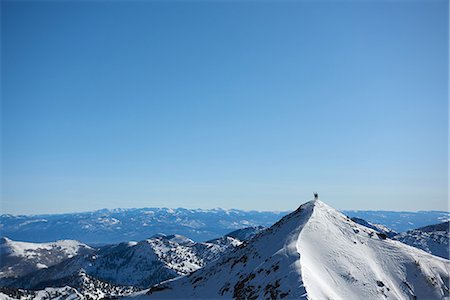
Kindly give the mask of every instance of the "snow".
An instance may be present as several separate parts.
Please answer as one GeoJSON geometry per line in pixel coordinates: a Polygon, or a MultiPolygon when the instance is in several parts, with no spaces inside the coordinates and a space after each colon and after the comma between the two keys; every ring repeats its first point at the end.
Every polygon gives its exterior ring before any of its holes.
{"type": "Polygon", "coordinates": [[[44,264],[40,263],[37,263],[36,266],[38,269],[48,268],[48,266],[44,264]]]}
{"type": "Polygon", "coordinates": [[[384,294],[399,299],[409,299],[409,292],[405,292],[404,287],[408,285],[414,287],[422,287],[413,291],[419,300],[423,298],[438,299],[448,294],[448,288],[442,280],[440,274],[446,275],[448,281],[448,274],[446,270],[449,266],[449,262],[429,255],[417,249],[406,246],[396,241],[379,239],[372,231],[351,222],[321,201],[317,201],[314,208],[314,212],[302,230],[296,244],[300,257],[301,271],[306,289],[310,298],[315,299],[337,298],[342,299],[357,299],[363,297],[371,299],[379,298],[384,294]],[[424,284],[427,278],[436,278],[444,286],[444,290],[424,284]],[[418,260],[422,263],[420,268],[415,265],[418,260]],[[405,268],[409,268],[412,272],[405,272],[405,268]]]}
{"type": "Polygon", "coordinates": [[[173,242],[177,243],[181,245],[192,245],[196,243],[192,240],[184,236],[176,234],[172,235],[166,236],[166,240],[167,239],[173,242]]]}
{"type": "Polygon", "coordinates": [[[28,274],[39,270],[43,270],[60,263],[79,254],[85,254],[95,250],[90,247],[77,241],[69,240],[63,240],[52,243],[35,243],[14,241],[7,238],[0,238],[0,280],[3,278],[15,278],[24,276],[28,274]]]}
{"type": "MultiPolygon", "coordinates": [[[[30,289],[41,288],[44,281],[46,285],[55,282],[69,285],[81,269],[89,275],[103,281],[120,286],[132,286],[144,288],[168,279],[188,274],[219,258],[225,252],[230,251],[241,244],[242,242],[234,238],[226,237],[203,243],[197,243],[186,237],[179,235],[170,235],[158,234],[149,239],[138,242],[130,242],[102,247],[91,252],[87,255],[79,255],[71,259],[67,259],[48,269],[42,268],[24,277],[21,277],[14,281],[14,286],[30,289]],[[64,281],[67,277],[70,281],[64,281]]],[[[13,271],[7,277],[16,277],[13,271]]],[[[46,261],[38,261],[38,262],[46,265],[46,261]]],[[[36,268],[36,262],[32,265],[36,268]]]]}
{"type": "Polygon", "coordinates": [[[50,299],[55,300],[82,300],[87,299],[72,287],[67,286],[65,287],[57,288],[53,288],[49,287],[42,290],[37,291],[33,292],[21,292],[20,298],[12,297],[3,293],[0,293],[0,300],[11,300],[15,299],[28,300],[46,300],[50,299]]]}
{"type": "Polygon", "coordinates": [[[9,252],[10,255],[15,256],[31,258],[32,257],[38,256],[38,250],[47,250],[58,249],[62,251],[63,253],[69,257],[75,256],[79,252],[80,248],[91,248],[84,244],[74,240],[61,240],[56,242],[50,243],[31,243],[27,242],[13,241],[7,238],[3,238],[3,242],[0,244],[0,248],[2,248],[2,251],[9,252]]]}
{"type": "MultiPolygon", "coordinates": [[[[407,279],[402,270],[404,266],[414,262],[411,257],[416,256],[426,261],[434,259],[412,248],[405,247],[397,242],[389,240],[381,240],[369,236],[370,232],[359,226],[353,226],[360,231],[355,235],[350,222],[348,222],[333,210],[321,202],[317,202],[314,212],[301,232],[300,237],[297,241],[297,248],[300,255],[301,272],[308,295],[313,299],[337,298],[342,299],[357,299],[362,295],[371,299],[380,297],[384,293],[393,295],[397,300],[407,297],[399,288],[407,279]],[[383,286],[379,286],[376,282],[382,282],[383,286]],[[349,241],[353,241],[353,246],[349,241]]],[[[440,297],[439,292],[428,288],[422,297],[426,296],[430,297],[434,292],[434,297],[440,297]]],[[[441,264],[442,270],[445,273],[445,264],[441,264]]],[[[416,295],[419,296],[422,291],[416,291],[416,295]]]]}
{"type": "Polygon", "coordinates": [[[108,226],[112,226],[113,225],[122,223],[117,219],[112,217],[108,218],[109,217],[99,217],[101,218],[97,218],[97,220],[98,222],[108,226]]]}
{"type": "Polygon", "coordinates": [[[37,223],[48,222],[48,220],[44,219],[37,219],[35,220],[30,220],[23,222],[18,225],[20,227],[28,225],[33,223],[37,223]]]}
{"type": "Polygon", "coordinates": [[[398,233],[385,226],[381,224],[374,223],[368,222],[365,220],[360,218],[354,217],[350,219],[359,224],[372,229],[381,233],[383,233],[387,235],[387,237],[391,238],[397,234],[398,233]]]}
{"type": "Polygon", "coordinates": [[[184,298],[273,298],[308,299],[412,299],[439,299],[448,298],[449,294],[448,288],[450,261],[429,254],[423,251],[384,237],[375,231],[356,223],[319,200],[306,202],[298,209],[252,239],[247,244],[224,256],[215,262],[189,275],[162,283],[147,291],[134,295],[135,298],[163,299],[184,298]]]}
{"type": "Polygon", "coordinates": [[[37,292],[33,299],[38,300],[42,299],[62,300],[83,299],[82,295],[80,294],[74,289],[70,287],[64,287],[62,288],[47,288],[43,290],[37,292]]]}
{"type": "MultiPolygon", "coordinates": [[[[51,285],[55,283],[72,287],[46,289],[28,293],[23,299],[41,299],[50,295],[55,299],[97,299],[111,295],[129,295],[137,290],[129,285],[145,288],[159,282],[156,286],[130,296],[134,298],[150,299],[197,298],[205,299],[226,298],[248,299],[252,298],[320,299],[413,299],[448,299],[450,261],[433,255],[391,239],[374,229],[386,230],[374,223],[374,228],[362,226],[318,200],[305,203],[294,212],[286,216],[269,228],[253,227],[238,230],[223,237],[199,243],[179,234],[158,234],[139,242],[128,242],[99,248],[85,254],[77,255],[85,245],[78,242],[65,240],[52,243],[38,244],[12,241],[6,238],[2,239],[0,246],[1,254],[29,259],[36,271],[15,281],[20,287],[32,289],[44,283],[51,285]],[[59,256],[62,252],[66,259],[57,265],[42,258],[59,256]]],[[[444,225],[440,224],[422,229],[413,239],[431,248],[430,240],[444,225]]],[[[448,246],[448,224],[445,240],[431,239],[448,246]]],[[[109,224],[120,220],[113,218],[101,218],[109,224]]],[[[0,293],[0,299],[10,299],[8,295],[0,293]]],[[[0,275],[7,271],[5,266],[0,275]]]]}
{"type": "Polygon", "coordinates": [[[393,238],[407,244],[423,250],[434,255],[449,259],[450,255],[449,250],[449,222],[447,222],[429,226],[424,227],[402,233],[395,236],[393,238]]]}

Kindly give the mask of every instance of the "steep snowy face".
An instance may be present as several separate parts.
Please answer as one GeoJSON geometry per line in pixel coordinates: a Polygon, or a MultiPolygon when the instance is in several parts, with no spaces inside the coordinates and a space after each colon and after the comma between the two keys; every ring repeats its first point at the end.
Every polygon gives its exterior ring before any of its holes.
{"type": "Polygon", "coordinates": [[[420,228],[413,230],[408,231],[394,236],[394,239],[398,240],[402,242],[411,246],[416,247],[434,255],[449,259],[450,254],[449,243],[449,221],[445,222],[420,228]]]}
{"type": "Polygon", "coordinates": [[[0,259],[1,263],[0,270],[0,278],[11,277],[19,277],[34,271],[52,266],[76,255],[89,253],[95,250],[90,247],[77,241],[71,240],[63,240],[52,243],[33,243],[14,241],[5,237],[0,239],[0,259]]]}
{"type": "Polygon", "coordinates": [[[297,242],[297,248],[300,255],[301,271],[308,296],[313,299],[357,299],[362,297],[372,299],[385,297],[399,299],[409,299],[414,296],[420,299],[440,299],[448,294],[449,262],[389,239],[367,228],[354,223],[346,217],[322,202],[317,201],[312,216],[304,227],[297,242]]]}
{"type": "Polygon", "coordinates": [[[233,252],[220,259],[215,263],[184,277],[159,284],[147,292],[135,295],[144,298],[216,298],[220,297],[241,299],[256,298],[325,299],[379,299],[387,297],[394,299],[441,299],[449,296],[448,286],[450,262],[393,240],[387,239],[385,235],[358,224],[322,202],[317,200],[305,203],[298,209],[233,252]]]}

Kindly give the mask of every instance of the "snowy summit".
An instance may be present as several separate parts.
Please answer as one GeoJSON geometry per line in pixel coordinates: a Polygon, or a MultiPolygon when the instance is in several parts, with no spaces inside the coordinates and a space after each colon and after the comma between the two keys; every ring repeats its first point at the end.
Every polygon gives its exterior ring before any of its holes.
{"type": "Polygon", "coordinates": [[[302,205],[295,211],[283,218],[278,222],[232,252],[225,255],[216,262],[188,275],[161,283],[149,289],[134,295],[134,297],[148,299],[198,298],[203,299],[222,298],[250,299],[277,298],[294,299],[377,299],[383,298],[398,299],[441,299],[449,297],[448,287],[450,262],[446,260],[388,238],[383,234],[354,222],[344,215],[319,200],[313,200],[302,205]]]}

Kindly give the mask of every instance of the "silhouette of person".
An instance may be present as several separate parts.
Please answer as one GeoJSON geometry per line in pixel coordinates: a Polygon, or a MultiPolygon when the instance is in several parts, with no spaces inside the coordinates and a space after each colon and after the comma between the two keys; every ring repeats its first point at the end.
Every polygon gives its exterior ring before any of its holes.
{"type": "Polygon", "coordinates": [[[317,200],[318,198],[318,193],[313,193],[314,195],[314,200],[317,200]]]}

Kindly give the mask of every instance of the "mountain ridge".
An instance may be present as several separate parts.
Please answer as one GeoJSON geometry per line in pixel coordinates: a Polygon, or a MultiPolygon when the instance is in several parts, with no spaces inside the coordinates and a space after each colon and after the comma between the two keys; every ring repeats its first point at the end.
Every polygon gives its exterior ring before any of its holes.
{"type": "Polygon", "coordinates": [[[134,295],[139,298],[159,299],[180,298],[231,298],[242,299],[265,298],[316,299],[350,299],[392,297],[398,299],[408,299],[413,297],[438,299],[448,296],[448,276],[449,261],[432,255],[399,242],[391,240],[371,229],[361,226],[319,200],[306,202],[296,210],[256,236],[246,244],[223,257],[215,263],[186,276],[158,284],[147,291],[134,295]]]}
{"type": "MultiPolygon", "coordinates": [[[[86,288],[80,285],[81,278],[87,278],[95,285],[99,287],[99,293],[110,293],[116,291],[128,292],[130,288],[141,289],[162,281],[182,275],[185,275],[217,259],[224,253],[240,245],[244,242],[228,235],[206,242],[199,243],[180,235],[171,235],[159,234],[138,242],[129,242],[106,246],[94,249],[86,253],[67,258],[57,264],[41,269],[26,273],[27,269],[21,271],[21,266],[26,263],[29,257],[22,257],[25,262],[17,261],[9,266],[14,272],[8,277],[0,278],[0,286],[11,288],[31,290],[38,290],[49,287],[55,288],[69,286],[76,288],[81,294],[85,294],[86,288]],[[85,275],[80,277],[80,272],[85,275]]],[[[251,227],[232,232],[229,234],[250,239],[262,229],[251,227]]],[[[24,250],[35,256],[40,257],[39,244],[25,243],[30,247],[24,250]]],[[[18,242],[10,241],[9,245],[13,247],[18,242]]],[[[33,265],[37,262],[32,259],[29,263],[33,265]]],[[[73,245],[78,242],[72,241],[73,245]]]]}
{"type": "Polygon", "coordinates": [[[412,230],[395,235],[393,238],[411,246],[421,249],[427,252],[437,256],[449,259],[450,257],[449,238],[450,224],[448,221],[442,223],[430,225],[412,230]]]}

